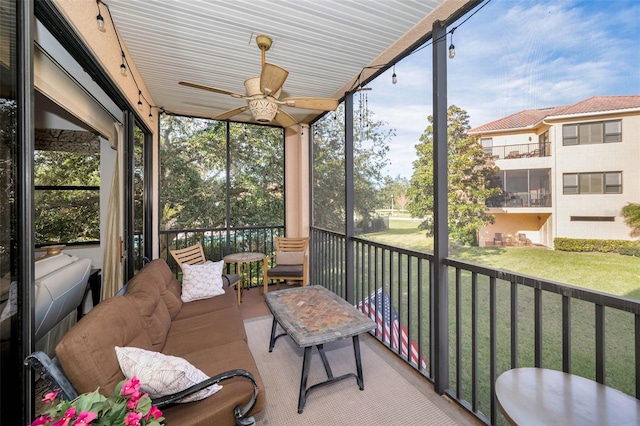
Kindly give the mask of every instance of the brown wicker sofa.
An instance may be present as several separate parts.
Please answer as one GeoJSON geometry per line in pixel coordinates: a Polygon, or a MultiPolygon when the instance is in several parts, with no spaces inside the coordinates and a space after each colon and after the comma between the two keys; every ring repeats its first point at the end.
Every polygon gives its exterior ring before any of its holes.
{"type": "Polygon", "coordinates": [[[214,425],[253,424],[253,415],[263,409],[265,402],[264,386],[247,343],[247,338],[233,289],[227,285],[224,295],[183,303],[181,299],[181,284],[175,278],[164,260],[160,259],[151,262],[130,280],[124,295],[105,300],[92,310],[68,332],[56,347],[56,359],[51,361],[41,354],[30,355],[27,360],[48,382],[59,383],[56,387],[63,388],[66,376],[73,388],[66,397],[74,398],[74,390],[79,393],[90,392],[99,387],[102,394],[109,395],[124,377],[113,347],[135,347],[183,358],[212,378],[206,382],[192,387],[198,390],[218,382],[224,387],[214,394],[200,401],[174,404],[174,400],[184,396],[185,392],[154,400],[162,409],[167,425],[214,425]],[[55,369],[58,360],[63,373],[55,369]]]}

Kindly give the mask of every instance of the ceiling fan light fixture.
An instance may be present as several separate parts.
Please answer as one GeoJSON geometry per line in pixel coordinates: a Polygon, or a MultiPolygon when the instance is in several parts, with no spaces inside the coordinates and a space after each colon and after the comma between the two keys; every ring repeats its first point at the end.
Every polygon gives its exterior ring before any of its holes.
{"type": "Polygon", "coordinates": [[[249,101],[249,108],[254,118],[259,122],[271,122],[274,118],[278,110],[278,105],[274,102],[270,100],[266,99],[255,99],[249,101]]]}

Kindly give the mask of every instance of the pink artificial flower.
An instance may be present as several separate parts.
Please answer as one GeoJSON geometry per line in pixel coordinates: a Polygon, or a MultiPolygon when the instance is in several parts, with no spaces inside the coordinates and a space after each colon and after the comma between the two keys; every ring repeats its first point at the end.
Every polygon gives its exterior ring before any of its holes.
{"type": "Polygon", "coordinates": [[[162,411],[155,406],[152,406],[147,415],[146,417],[145,415],[145,419],[148,420],[151,418],[156,419],[158,419],[162,417],[162,411]]]}
{"type": "Polygon", "coordinates": [[[91,412],[81,411],[77,418],[75,423],[73,424],[76,425],[90,424],[92,421],[98,417],[97,413],[91,412]]]}
{"type": "Polygon", "coordinates": [[[54,391],[56,392],[53,392],[45,394],[42,400],[43,402],[48,403],[52,402],[57,398],[58,392],[59,391],[54,391]]]}
{"type": "Polygon", "coordinates": [[[132,411],[136,409],[138,405],[140,398],[139,396],[134,396],[136,395],[132,396],[127,400],[127,408],[132,411]]]}
{"type": "Polygon", "coordinates": [[[44,415],[37,418],[32,422],[30,426],[41,426],[45,425],[52,420],[50,416],[46,415],[44,415]]]}
{"type": "Polygon", "coordinates": [[[132,378],[124,383],[121,391],[123,396],[133,396],[139,398],[140,394],[139,389],[140,391],[140,383],[136,376],[133,376],[132,378]]]}
{"type": "Polygon", "coordinates": [[[75,418],[76,412],[76,408],[72,405],[65,413],[61,419],[52,424],[52,426],[69,426],[71,420],[75,418]]]}
{"type": "Polygon", "coordinates": [[[125,426],[140,426],[140,421],[142,418],[142,414],[140,413],[128,413],[126,417],[125,418],[125,426]]]}

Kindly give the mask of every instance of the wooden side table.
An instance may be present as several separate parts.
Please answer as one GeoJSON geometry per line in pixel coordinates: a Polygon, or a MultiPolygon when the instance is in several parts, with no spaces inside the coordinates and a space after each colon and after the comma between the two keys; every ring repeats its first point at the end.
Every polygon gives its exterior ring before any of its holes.
{"type": "Polygon", "coordinates": [[[236,264],[236,271],[240,276],[240,281],[237,286],[238,298],[238,304],[242,303],[241,302],[241,296],[242,288],[245,283],[245,276],[243,272],[243,264],[248,263],[261,261],[265,261],[267,257],[264,253],[256,252],[241,252],[227,255],[223,257],[224,262],[228,264],[236,264]]]}

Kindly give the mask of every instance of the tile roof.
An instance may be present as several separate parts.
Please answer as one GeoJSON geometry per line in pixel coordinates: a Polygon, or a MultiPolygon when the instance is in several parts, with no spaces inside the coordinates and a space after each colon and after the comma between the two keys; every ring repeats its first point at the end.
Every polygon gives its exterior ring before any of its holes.
{"type": "Polygon", "coordinates": [[[574,104],[549,108],[525,110],[477,127],[469,130],[468,133],[478,133],[505,130],[522,129],[530,127],[549,117],[598,112],[636,108],[640,108],[640,96],[595,96],[574,104]]]}

